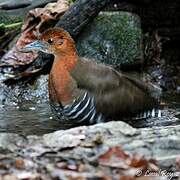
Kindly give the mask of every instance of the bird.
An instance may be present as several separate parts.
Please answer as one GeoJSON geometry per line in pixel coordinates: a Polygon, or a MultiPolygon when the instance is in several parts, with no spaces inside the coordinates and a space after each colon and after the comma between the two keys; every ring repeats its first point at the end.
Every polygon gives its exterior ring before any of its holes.
{"type": "Polygon", "coordinates": [[[133,77],[116,70],[111,66],[103,63],[99,63],[93,59],[88,59],[84,57],[79,57],[76,47],[75,42],[69,33],[65,30],[61,28],[50,28],[43,32],[36,41],[26,45],[22,50],[25,52],[30,51],[42,51],[42,52],[55,55],[52,67],[49,74],[48,84],[49,100],[52,110],[58,119],[63,119],[73,124],[84,124],[88,125],[115,120],[119,120],[145,112],[146,118],[151,109],[154,115],[154,109],[158,104],[158,98],[154,96],[154,88],[149,84],[133,77]]]}

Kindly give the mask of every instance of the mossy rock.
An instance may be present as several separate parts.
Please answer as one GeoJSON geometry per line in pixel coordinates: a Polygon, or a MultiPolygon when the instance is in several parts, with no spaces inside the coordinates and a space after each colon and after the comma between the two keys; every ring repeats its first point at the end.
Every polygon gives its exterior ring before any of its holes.
{"type": "Polygon", "coordinates": [[[78,38],[77,43],[77,48],[80,55],[90,58],[94,58],[102,62],[109,64],[116,64],[133,63],[137,57],[141,55],[140,45],[141,37],[141,31],[139,23],[139,18],[129,13],[123,12],[101,12],[94,20],[94,21],[87,26],[83,31],[78,38]]]}

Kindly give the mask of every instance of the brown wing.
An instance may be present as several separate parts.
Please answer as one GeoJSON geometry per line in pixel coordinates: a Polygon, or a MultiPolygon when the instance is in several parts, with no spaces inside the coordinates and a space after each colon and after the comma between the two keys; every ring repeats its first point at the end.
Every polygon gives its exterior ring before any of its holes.
{"type": "Polygon", "coordinates": [[[97,109],[98,111],[102,112],[108,116],[116,116],[128,114],[132,114],[137,113],[144,110],[150,109],[158,103],[152,96],[149,90],[150,90],[147,84],[138,80],[132,78],[132,77],[128,76],[116,71],[112,68],[108,66],[102,64],[98,64],[94,61],[87,60],[83,59],[80,59],[74,70],[71,73],[73,77],[77,82],[78,88],[86,90],[90,92],[95,97],[97,109]]]}

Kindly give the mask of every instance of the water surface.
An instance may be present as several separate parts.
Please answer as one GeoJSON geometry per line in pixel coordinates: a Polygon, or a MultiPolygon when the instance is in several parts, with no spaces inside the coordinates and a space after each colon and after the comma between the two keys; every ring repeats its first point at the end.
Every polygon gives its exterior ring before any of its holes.
{"type": "MultiPolygon", "coordinates": [[[[33,134],[40,135],[47,133],[53,132],[53,131],[61,129],[64,129],[63,123],[53,118],[48,102],[46,103],[39,103],[28,101],[24,101],[19,104],[13,103],[15,104],[7,105],[0,105],[0,132],[8,132],[17,133],[25,135],[33,134]]],[[[160,118],[153,118],[145,119],[137,121],[129,121],[129,123],[133,126],[138,128],[149,127],[161,126],[180,125],[180,95],[165,95],[164,98],[168,104],[166,108],[162,111],[162,117],[160,118]]]]}
{"type": "Polygon", "coordinates": [[[24,135],[31,134],[41,135],[42,134],[52,132],[56,130],[60,129],[60,122],[54,119],[53,117],[48,103],[38,104],[31,102],[23,102],[23,105],[19,104],[15,104],[10,106],[0,106],[0,132],[8,132],[24,134],[24,135]]]}

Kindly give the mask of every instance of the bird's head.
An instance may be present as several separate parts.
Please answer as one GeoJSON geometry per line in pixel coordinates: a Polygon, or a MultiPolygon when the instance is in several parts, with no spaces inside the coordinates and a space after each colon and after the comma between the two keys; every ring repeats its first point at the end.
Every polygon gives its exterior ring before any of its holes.
{"type": "Polygon", "coordinates": [[[74,40],[73,40],[68,32],[60,28],[50,28],[41,34],[37,40],[25,46],[22,50],[22,51],[26,52],[34,50],[40,51],[51,54],[58,55],[63,55],[72,51],[75,51],[75,45],[74,40]]]}

